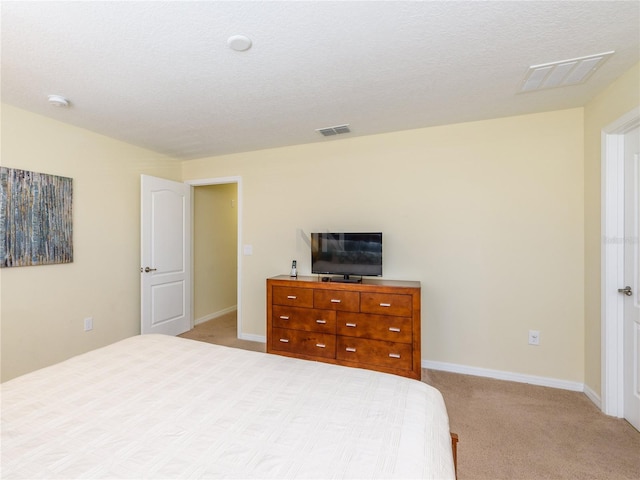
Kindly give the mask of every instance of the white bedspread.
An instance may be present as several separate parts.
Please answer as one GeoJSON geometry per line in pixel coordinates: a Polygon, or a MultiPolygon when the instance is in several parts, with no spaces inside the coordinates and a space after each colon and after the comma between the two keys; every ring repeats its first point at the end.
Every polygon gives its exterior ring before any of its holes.
{"type": "Polygon", "coordinates": [[[229,348],[164,335],[147,335],[130,338],[2,384],[2,479],[15,478],[181,478],[315,478],[389,478],[454,479],[454,473],[447,413],[440,393],[424,383],[392,375],[229,348]]]}

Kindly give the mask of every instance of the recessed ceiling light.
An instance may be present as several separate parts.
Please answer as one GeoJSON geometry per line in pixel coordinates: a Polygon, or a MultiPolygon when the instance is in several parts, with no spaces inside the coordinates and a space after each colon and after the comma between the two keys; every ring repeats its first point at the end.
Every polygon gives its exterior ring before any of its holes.
{"type": "Polygon", "coordinates": [[[252,45],[252,41],[247,37],[243,35],[235,35],[228,38],[227,43],[230,48],[236,51],[245,51],[249,49],[252,45]]]}
{"type": "Polygon", "coordinates": [[[69,107],[70,103],[69,100],[64,97],[60,95],[49,95],[48,98],[48,102],[53,106],[61,108],[65,108],[69,107]]]}
{"type": "Polygon", "coordinates": [[[614,51],[604,53],[549,63],[539,65],[531,66],[521,86],[520,92],[528,92],[538,90],[579,84],[585,82],[609,57],[615,53],[614,51]]]}

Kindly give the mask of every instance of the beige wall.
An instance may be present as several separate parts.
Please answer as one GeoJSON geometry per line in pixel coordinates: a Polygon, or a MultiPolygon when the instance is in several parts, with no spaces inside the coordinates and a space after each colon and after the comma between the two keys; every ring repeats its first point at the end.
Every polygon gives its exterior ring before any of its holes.
{"type": "Polygon", "coordinates": [[[195,187],[193,196],[194,208],[194,317],[196,324],[213,318],[236,307],[237,297],[237,183],[203,186],[195,187]]]}
{"type": "Polygon", "coordinates": [[[601,133],[604,128],[640,104],[640,64],[637,64],[586,105],[585,112],[585,289],[585,385],[597,394],[601,396],[601,259],[601,133]]]}
{"type": "Polygon", "coordinates": [[[242,244],[253,246],[253,255],[242,257],[242,305],[244,334],[265,335],[265,277],[287,273],[292,259],[297,259],[301,275],[310,272],[309,233],[317,230],[354,231],[379,230],[384,232],[384,278],[420,280],[423,287],[423,359],[579,382],[584,380],[584,336],[583,109],[570,110],[331,141],[183,162],[183,180],[241,175],[243,183],[242,244]],[[541,345],[535,348],[527,344],[528,329],[541,330],[541,345]]]}
{"type": "Polygon", "coordinates": [[[139,332],[139,174],[186,180],[239,175],[243,180],[243,244],[253,245],[254,255],[243,257],[242,281],[244,333],[258,335],[265,334],[265,277],[288,272],[291,259],[297,258],[301,274],[310,272],[307,236],[313,230],[383,230],[385,237],[385,277],[421,280],[423,287],[423,359],[542,376],[586,383],[593,391],[600,392],[600,130],[640,103],[638,93],[639,69],[637,65],[586,106],[578,109],[332,141],[184,162],[180,176],[178,164],[169,158],[4,105],[2,111],[2,165],[74,177],[74,264],[1,269],[2,380],[139,332]],[[541,330],[541,347],[530,347],[525,343],[528,329],[541,330]],[[83,317],[94,316],[94,331],[82,332],[83,317]]]}
{"type": "Polygon", "coordinates": [[[53,363],[140,332],[140,302],[139,269],[140,173],[172,179],[180,179],[180,163],[148,151],[3,104],[1,123],[2,138],[1,155],[2,166],[73,177],[74,262],[70,264],[8,268],[1,269],[1,305],[2,381],[53,363]],[[84,333],[83,318],[93,316],[94,330],[84,333]]]}

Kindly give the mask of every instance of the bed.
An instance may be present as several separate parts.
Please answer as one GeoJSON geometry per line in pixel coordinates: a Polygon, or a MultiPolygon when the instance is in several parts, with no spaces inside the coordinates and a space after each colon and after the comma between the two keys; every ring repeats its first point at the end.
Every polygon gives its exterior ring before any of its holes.
{"type": "Polygon", "coordinates": [[[162,335],[136,336],[2,383],[2,478],[132,478],[211,478],[246,479],[304,478],[315,479],[350,478],[455,479],[455,473],[448,419],[442,396],[437,390],[421,382],[394,375],[224,347],[186,339],[162,335]]]}

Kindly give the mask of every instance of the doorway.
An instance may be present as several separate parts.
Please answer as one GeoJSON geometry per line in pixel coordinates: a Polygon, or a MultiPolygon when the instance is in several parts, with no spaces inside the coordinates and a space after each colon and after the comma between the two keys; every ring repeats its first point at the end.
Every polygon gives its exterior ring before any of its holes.
{"type": "Polygon", "coordinates": [[[239,254],[241,238],[241,182],[239,177],[226,177],[185,182],[192,186],[193,194],[192,216],[193,220],[193,254],[192,259],[193,269],[193,310],[194,326],[221,317],[227,318],[235,312],[237,339],[242,337],[241,294],[241,258],[239,254]]]}

